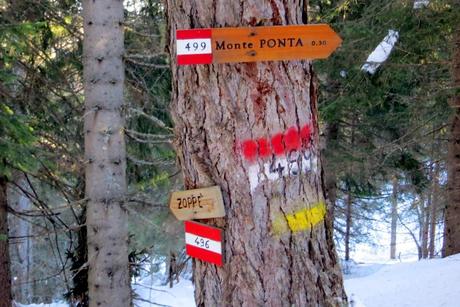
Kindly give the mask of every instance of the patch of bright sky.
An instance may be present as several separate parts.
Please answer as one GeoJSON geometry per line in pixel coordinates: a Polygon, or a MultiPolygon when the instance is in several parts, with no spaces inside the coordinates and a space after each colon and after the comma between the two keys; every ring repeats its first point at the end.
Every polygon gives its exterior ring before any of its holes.
{"type": "Polygon", "coordinates": [[[124,0],[124,8],[129,12],[134,12],[138,13],[144,6],[144,1],[136,0],[124,0]]]}

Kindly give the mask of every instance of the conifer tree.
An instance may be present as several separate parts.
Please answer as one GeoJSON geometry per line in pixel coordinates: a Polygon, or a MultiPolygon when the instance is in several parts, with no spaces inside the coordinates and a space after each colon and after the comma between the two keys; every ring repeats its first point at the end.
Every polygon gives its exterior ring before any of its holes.
{"type": "Polygon", "coordinates": [[[86,182],[85,188],[87,201],[87,234],[89,271],[88,272],[89,306],[129,306],[131,302],[130,277],[128,263],[128,242],[127,213],[123,206],[126,199],[127,184],[126,179],[126,158],[124,132],[124,66],[123,61],[124,45],[123,24],[124,18],[123,1],[87,0],[83,2],[84,40],[83,62],[85,89],[85,119],[84,132],[85,136],[86,182]]]}
{"type": "MultiPolygon", "coordinates": [[[[219,267],[200,261],[194,261],[195,298],[197,306],[245,305],[252,306],[342,306],[346,301],[338,259],[334,250],[331,222],[325,214],[325,200],[319,152],[317,117],[317,85],[310,61],[297,61],[220,64],[178,67],[175,58],[175,30],[216,27],[246,27],[251,26],[301,24],[306,22],[307,4],[299,5],[293,2],[251,0],[240,2],[201,0],[168,0],[167,5],[168,26],[171,32],[170,40],[173,80],[172,112],[177,140],[176,149],[180,165],[184,173],[185,185],[188,189],[217,185],[222,188],[227,214],[226,218],[212,219],[207,223],[224,229],[225,266],[219,267]],[[281,138],[284,133],[294,134],[301,129],[304,133],[304,141],[309,142],[305,164],[313,166],[307,171],[297,171],[291,175],[275,176],[285,171],[272,156],[261,158],[253,165],[250,157],[258,154],[252,145],[259,139],[281,138]],[[266,180],[271,158],[275,163],[270,169],[277,180],[266,180]],[[313,224],[312,215],[319,217],[313,224]]],[[[300,163],[301,157],[292,155],[292,163],[300,163]]]]}

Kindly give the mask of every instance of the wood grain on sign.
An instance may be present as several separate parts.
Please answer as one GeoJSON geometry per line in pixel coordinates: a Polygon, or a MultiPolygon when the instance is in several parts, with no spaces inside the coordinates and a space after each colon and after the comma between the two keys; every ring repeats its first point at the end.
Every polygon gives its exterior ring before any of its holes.
{"type": "Polygon", "coordinates": [[[245,28],[212,28],[212,47],[213,63],[247,62],[260,61],[285,60],[316,59],[327,58],[342,42],[341,38],[326,24],[320,24],[316,25],[300,25],[259,27],[245,28]]]}
{"type": "Polygon", "coordinates": [[[217,185],[212,187],[205,188],[183,191],[173,192],[170,199],[170,209],[178,220],[184,220],[201,219],[221,217],[225,216],[225,210],[222,196],[220,188],[217,185]]]}

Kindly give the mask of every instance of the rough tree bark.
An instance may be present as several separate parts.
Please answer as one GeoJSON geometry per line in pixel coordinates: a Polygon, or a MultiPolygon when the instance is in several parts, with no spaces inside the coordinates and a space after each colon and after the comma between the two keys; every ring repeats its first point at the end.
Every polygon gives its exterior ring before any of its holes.
{"type": "Polygon", "coordinates": [[[12,306],[11,289],[10,261],[9,252],[8,231],[7,208],[8,208],[7,201],[7,179],[3,176],[0,175],[0,283],[1,287],[0,296],[0,307],[8,307],[12,306]]]}
{"type": "Polygon", "coordinates": [[[89,269],[88,280],[90,306],[129,306],[131,302],[128,260],[128,245],[127,214],[123,206],[126,190],[126,158],[124,134],[124,69],[123,60],[124,46],[123,23],[123,1],[115,0],[84,0],[83,5],[84,35],[83,64],[84,68],[85,102],[85,113],[84,117],[86,178],[85,191],[87,201],[87,236],[89,269]]]}
{"type": "Polygon", "coordinates": [[[390,249],[390,259],[396,259],[396,253],[397,233],[397,226],[398,212],[397,208],[398,204],[398,180],[396,176],[394,176],[393,179],[392,196],[391,217],[391,228],[390,249]]]}
{"type": "Polygon", "coordinates": [[[334,249],[331,221],[327,217],[315,225],[309,223],[311,210],[325,211],[324,192],[319,155],[317,116],[317,91],[310,61],[247,63],[177,67],[175,57],[175,29],[218,27],[300,24],[306,19],[304,7],[297,2],[252,0],[244,1],[187,0],[167,0],[168,27],[172,33],[170,39],[173,80],[172,114],[175,125],[177,157],[184,173],[186,188],[193,188],[217,185],[222,189],[227,214],[225,218],[201,221],[224,229],[224,267],[219,267],[200,261],[194,261],[195,298],[197,306],[340,306],[346,302],[338,259],[334,249]],[[289,163],[285,164],[284,156],[259,158],[267,149],[263,142],[257,143],[257,148],[244,147],[253,140],[282,138],[286,131],[295,131],[305,127],[311,130],[311,143],[305,144],[302,150],[289,155],[289,163]],[[251,156],[251,150],[261,155],[254,162],[244,158],[245,153],[251,156]]]}
{"type": "MultiPolygon", "coordinates": [[[[446,209],[445,218],[444,241],[443,255],[447,256],[460,253],[460,94],[459,90],[460,86],[460,25],[458,25],[454,34],[453,76],[453,84],[456,89],[455,95],[452,99],[451,103],[453,114],[450,127],[450,135],[448,151],[448,204],[446,209]]],[[[456,1],[456,10],[460,7],[459,1],[456,1]]]]}

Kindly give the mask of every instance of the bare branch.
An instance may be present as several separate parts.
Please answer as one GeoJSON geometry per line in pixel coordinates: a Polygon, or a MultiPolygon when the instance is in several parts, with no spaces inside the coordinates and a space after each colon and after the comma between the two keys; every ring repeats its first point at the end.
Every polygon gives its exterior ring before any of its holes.
{"type": "Polygon", "coordinates": [[[150,120],[158,126],[167,130],[172,131],[173,129],[167,126],[163,121],[152,115],[147,114],[141,110],[133,108],[130,108],[129,110],[134,113],[135,113],[140,116],[142,116],[150,120]]]}
{"type": "Polygon", "coordinates": [[[136,141],[142,143],[156,144],[167,143],[171,143],[171,141],[173,137],[173,135],[163,135],[147,134],[128,129],[125,129],[126,134],[131,138],[136,141]]]}
{"type": "Polygon", "coordinates": [[[125,60],[132,63],[136,65],[148,67],[159,69],[166,69],[170,68],[170,66],[165,64],[156,64],[144,62],[141,62],[130,58],[126,58],[125,56],[125,60]]]}
{"type": "Polygon", "coordinates": [[[150,207],[154,207],[163,209],[167,209],[168,208],[166,204],[160,203],[154,203],[150,202],[146,199],[133,197],[132,198],[128,198],[127,201],[128,204],[138,204],[145,205],[150,207]]]}
{"type": "Polygon", "coordinates": [[[172,159],[172,161],[167,159],[160,159],[152,161],[141,160],[134,157],[130,155],[127,155],[128,160],[129,160],[136,164],[141,165],[151,165],[149,166],[157,165],[155,166],[162,165],[171,165],[175,163],[172,159]]]}

